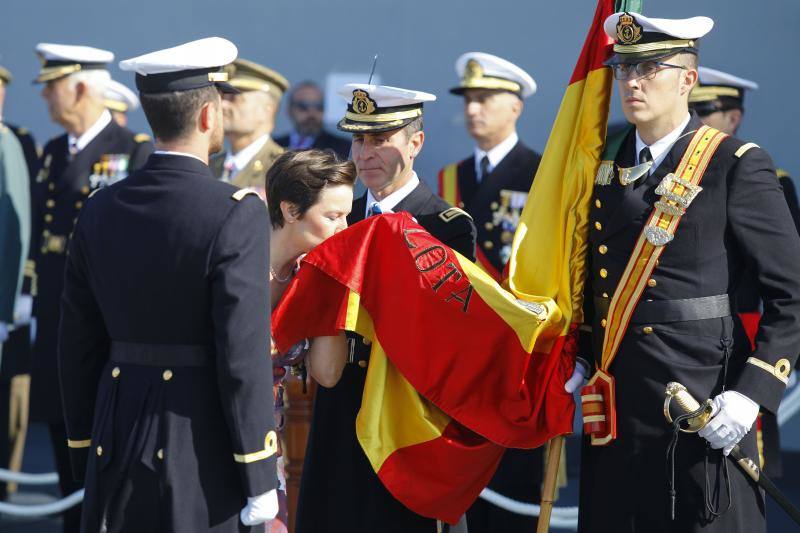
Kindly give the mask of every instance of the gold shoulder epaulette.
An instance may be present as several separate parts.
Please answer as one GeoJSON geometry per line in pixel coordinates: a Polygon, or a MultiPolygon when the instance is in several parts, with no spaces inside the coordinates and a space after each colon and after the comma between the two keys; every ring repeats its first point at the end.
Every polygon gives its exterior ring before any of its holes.
{"type": "Polygon", "coordinates": [[[20,135],[26,135],[29,133],[29,129],[26,127],[18,127],[18,129],[17,130],[20,135]]]}
{"type": "Polygon", "coordinates": [[[232,198],[237,201],[241,201],[243,199],[248,195],[253,194],[251,195],[259,196],[257,192],[252,189],[247,188],[243,188],[238,190],[232,194],[232,198]]]}
{"type": "Polygon", "coordinates": [[[147,134],[143,133],[139,133],[134,136],[134,141],[137,143],[141,143],[148,142],[152,140],[150,136],[147,134]]]}
{"type": "Polygon", "coordinates": [[[444,211],[439,214],[439,218],[448,223],[457,218],[461,216],[465,216],[471,220],[473,219],[467,212],[459,208],[455,207],[452,207],[444,211]]]}
{"type": "Polygon", "coordinates": [[[735,154],[735,157],[740,158],[748,151],[753,148],[760,148],[757,144],[750,142],[743,144],[740,148],[736,150],[735,154]]]}
{"type": "Polygon", "coordinates": [[[779,179],[782,178],[788,178],[790,177],[789,173],[785,169],[779,168],[777,169],[776,170],[776,174],[779,179]]]}

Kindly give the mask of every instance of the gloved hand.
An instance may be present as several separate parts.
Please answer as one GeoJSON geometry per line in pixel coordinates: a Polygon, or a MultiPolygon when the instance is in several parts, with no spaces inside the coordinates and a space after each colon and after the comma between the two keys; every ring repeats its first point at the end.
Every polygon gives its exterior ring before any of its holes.
{"type": "Polygon", "coordinates": [[[8,336],[8,324],[1,322],[0,323],[0,344],[1,344],[7,340],[8,336]]]}
{"type": "Polygon", "coordinates": [[[29,324],[31,320],[32,312],[33,300],[32,296],[25,294],[20,294],[16,299],[13,313],[14,319],[14,324],[17,326],[21,326],[29,324]]]}
{"type": "Polygon", "coordinates": [[[576,390],[583,385],[587,371],[586,366],[577,359],[575,365],[572,375],[567,381],[564,386],[565,391],[571,394],[576,390]]]}
{"type": "Polygon", "coordinates": [[[708,424],[699,431],[699,435],[707,440],[714,449],[723,449],[723,454],[727,456],[735,445],[748,433],[757,418],[760,406],[747,397],[735,391],[726,391],[714,397],[712,417],[708,424]]]}
{"type": "Polygon", "coordinates": [[[247,498],[247,505],[240,511],[240,519],[245,526],[252,526],[260,524],[272,519],[277,515],[279,508],[277,491],[274,489],[261,495],[247,498]]]}

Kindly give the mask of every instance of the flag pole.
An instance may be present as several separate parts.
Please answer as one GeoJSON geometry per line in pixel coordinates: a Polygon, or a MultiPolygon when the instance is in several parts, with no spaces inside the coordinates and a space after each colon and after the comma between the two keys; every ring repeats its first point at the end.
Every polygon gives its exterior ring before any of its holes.
{"type": "Polygon", "coordinates": [[[560,434],[549,441],[549,450],[545,469],[540,506],[540,511],[537,526],[536,533],[548,533],[550,524],[550,519],[554,501],[561,454],[564,436],[560,434]]]}

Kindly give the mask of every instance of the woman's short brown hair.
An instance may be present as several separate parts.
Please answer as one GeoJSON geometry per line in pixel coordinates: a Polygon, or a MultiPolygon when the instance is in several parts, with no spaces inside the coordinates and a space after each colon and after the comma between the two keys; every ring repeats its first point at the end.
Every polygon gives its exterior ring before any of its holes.
{"type": "Polygon", "coordinates": [[[301,151],[288,151],[277,158],[266,174],[267,201],[272,227],[277,228],[284,227],[285,221],[280,206],[282,200],[294,204],[297,216],[302,217],[318,200],[320,192],[328,186],[345,185],[353,186],[356,178],[356,169],[353,161],[343,161],[331,150],[320,150],[313,149],[301,151]]]}

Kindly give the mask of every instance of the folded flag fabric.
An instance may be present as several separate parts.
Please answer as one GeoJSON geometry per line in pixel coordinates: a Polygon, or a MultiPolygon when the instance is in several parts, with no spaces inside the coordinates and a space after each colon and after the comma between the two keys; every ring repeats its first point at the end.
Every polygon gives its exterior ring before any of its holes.
{"type": "Polygon", "coordinates": [[[575,363],[559,349],[563,336],[548,344],[548,352],[532,351],[542,335],[551,335],[562,314],[551,298],[520,302],[480,268],[430,235],[406,213],[373,216],[330,238],[305,257],[299,271],[273,313],[273,336],[281,353],[303,338],[332,335],[344,330],[356,332],[372,343],[368,372],[356,429],[358,438],[377,475],[395,497],[416,513],[455,523],[477,497],[494,472],[505,447],[536,448],[557,435],[571,433],[574,410],[573,397],[562,388],[575,363]]]}

